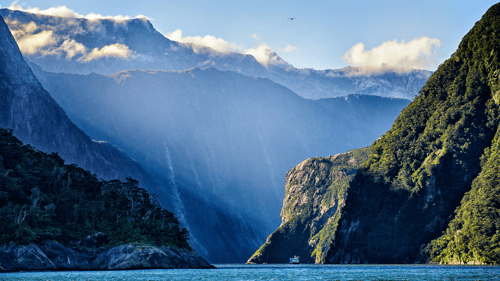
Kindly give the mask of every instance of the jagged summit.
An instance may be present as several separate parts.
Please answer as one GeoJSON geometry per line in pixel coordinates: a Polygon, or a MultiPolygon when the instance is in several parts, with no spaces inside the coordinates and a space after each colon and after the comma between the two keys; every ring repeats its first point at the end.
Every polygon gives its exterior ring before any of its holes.
{"type": "Polygon", "coordinates": [[[230,65],[232,70],[237,69],[241,62],[248,67],[265,69],[252,56],[236,53],[219,53],[207,47],[200,47],[194,48],[189,44],[183,44],[170,40],[157,31],[147,19],[139,18],[120,21],[109,19],[96,19],[57,17],[4,9],[0,9],[0,13],[9,25],[26,57],[48,71],[84,74],[94,72],[104,74],[111,74],[118,71],[132,69],[182,70],[194,67],[204,67],[214,65],[230,65]],[[41,39],[33,36],[44,34],[44,41],[33,44],[32,40],[41,39]]]}
{"type": "Polygon", "coordinates": [[[24,142],[33,146],[45,152],[58,152],[68,164],[77,164],[86,169],[90,170],[101,178],[108,179],[118,178],[123,180],[130,176],[140,180],[145,187],[156,188],[150,177],[137,162],[129,158],[121,151],[109,144],[103,144],[93,141],[71,121],[63,110],[42,86],[23,57],[15,41],[2,17],[0,15],[0,87],[1,91],[0,102],[0,127],[13,129],[15,136],[24,142]]]}
{"type": "Polygon", "coordinates": [[[162,43],[178,45],[178,43],[170,40],[159,33],[153,26],[150,21],[145,18],[124,19],[119,21],[113,19],[103,18],[92,19],[73,17],[67,17],[39,14],[3,8],[0,12],[4,19],[11,27],[15,31],[22,29],[29,34],[36,34],[40,31],[51,30],[55,40],[62,39],[79,39],[78,42],[89,48],[101,48],[105,44],[116,43],[121,41],[134,50],[147,54],[157,53],[162,51],[154,51],[155,44],[154,40],[162,39],[162,43]],[[140,49],[136,46],[132,35],[135,33],[144,33],[142,39],[146,39],[140,49]],[[24,25],[32,22],[36,25],[36,29],[26,30],[24,25]],[[90,40],[84,39],[90,39],[90,35],[95,37],[90,40]],[[58,36],[63,36],[66,38],[58,38],[58,36]]]}
{"type": "Polygon", "coordinates": [[[298,69],[285,61],[274,52],[268,51],[267,65],[260,64],[252,55],[230,52],[219,52],[207,47],[176,42],[170,40],[154,29],[151,23],[144,19],[133,19],[125,21],[101,20],[91,20],[83,18],[68,18],[34,14],[1,8],[0,13],[6,20],[21,47],[23,54],[31,61],[41,66],[45,71],[84,74],[93,72],[108,75],[119,71],[132,69],[183,70],[198,67],[202,68],[209,67],[241,73],[250,76],[265,77],[285,86],[305,98],[314,99],[335,97],[356,93],[362,93],[382,96],[404,98],[412,100],[432,72],[420,70],[411,70],[404,72],[388,69],[381,72],[367,71],[326,70],[298,69]],[[39,41],[29,41],[35,38],[39,41]]]}
{"type": "Polygon", "coordinates": [[[18,86],[24,84],[40,86],[40,84],[25,61],[17,45],[15,40],[12,36],[8,27],[0,16],[0,60],[2,64],[2,68],[0,68],[0,87],[4,88],[6,87],[18,86]]]}

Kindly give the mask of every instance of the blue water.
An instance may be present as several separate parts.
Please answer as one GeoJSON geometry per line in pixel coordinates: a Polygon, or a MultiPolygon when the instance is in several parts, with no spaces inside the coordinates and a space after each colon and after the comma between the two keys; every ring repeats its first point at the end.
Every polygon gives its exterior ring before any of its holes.
{"type": "Polygon", "coordinates": [[[106,271],[91,271],[79,272],[75,271],[63,272],[28,272],[0,274],[0,280],[111,280],[115,281],[120,280],[500,280],[500,266],[442,266],[420,265],[216,265],[218,269],[182,269],[166,270],[162,269],[150,270],[106,271]]]}

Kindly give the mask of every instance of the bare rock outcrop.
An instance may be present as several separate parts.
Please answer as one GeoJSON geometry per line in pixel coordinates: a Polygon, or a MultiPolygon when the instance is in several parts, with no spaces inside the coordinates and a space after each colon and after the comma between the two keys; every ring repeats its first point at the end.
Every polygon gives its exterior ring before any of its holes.
{"type": "Polygon", "coordinates": [[[140,244],[127,244],[110,248],[101,247],[92,249],[91,248],[77,247],[70,248],[62,245],[55,241],[51,241],[40,247],[36,244],[22,245],[17,245],[13,244],[0,246],[0,272],[25,271],[68,270],[116,270],[139,269],[165,269],[188,268],[215,268],[195,252],[184,249],[177,249],[173,247],[159,247],[140,244]]]}
{"type": "Polygon", "coordinates": [[[341,214],[340,211],[343,206],[349,182],[354,176],[358,168],[368,157],[370,147],[368,147],[328,157],[322,157],[310,158],[303,161],[286,174],[286,192],[281,213],[282,225],[268,237],[266,241],[247,262],[252,263],[287,263],[289,258],[298,255],[302,263],[324,263],[326,254],[329,249],[341,214]]]}

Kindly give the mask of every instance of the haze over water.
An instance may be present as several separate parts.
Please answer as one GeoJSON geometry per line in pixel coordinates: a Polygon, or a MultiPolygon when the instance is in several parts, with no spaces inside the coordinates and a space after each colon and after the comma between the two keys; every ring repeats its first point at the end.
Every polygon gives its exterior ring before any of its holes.
{"type": "Polygon", "coordinates": [[[212,270],[202,269],[181,269],[171,270],[165,269],[149,270],[101,271],[79,272],[75,271],[61,272],[33,272],[9,273],[0,275],[0,280],[73,280],[77,281],[82,280],[500,280],[500,266],[451,266],[417,265],[316,265],[312,264],[298,265],[277,264],[269,265],[248,265],[233,264],[229,265],[216,265],[217,269],[212,270]]]}

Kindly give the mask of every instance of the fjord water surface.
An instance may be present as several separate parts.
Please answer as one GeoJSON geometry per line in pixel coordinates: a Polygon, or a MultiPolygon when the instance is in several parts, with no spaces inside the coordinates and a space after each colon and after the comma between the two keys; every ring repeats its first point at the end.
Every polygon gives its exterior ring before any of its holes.
{"type": "Polygon", "coordinates": [[[229,265],[216,265],[218,269],[165,269],[143,270],[111,271],[95,271],[79,272],[75,271],[59,272],[28,272],[0,274],[0,280],[114,280],[237,280],[500,280],[500,266],[447,266],[425,265],[316,265],[312,264],[294,265],[283,264],[263,265],[247,265],[231,264],[229,265]]]}

